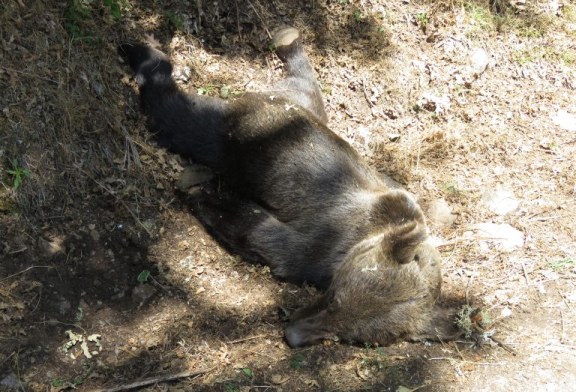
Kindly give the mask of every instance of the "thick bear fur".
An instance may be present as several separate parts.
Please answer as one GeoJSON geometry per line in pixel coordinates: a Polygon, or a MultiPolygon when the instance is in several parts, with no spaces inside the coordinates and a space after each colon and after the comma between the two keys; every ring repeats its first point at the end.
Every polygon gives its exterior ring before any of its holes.
{"type": "Polygon", "coordinates": [[[160,145],[209,167],[220,176],[226,190],[219,194],[204,194],[193,209],[200,220],[224,244],[244,257],[268,265],[275,276],[294,283],[308,282],[326,291],[316,305],[296,312],[286,331],[286,340],[293,347],[316,343],[327,338],[386,345],[401,339],[411,340],[445,338],[452,334],[450,316],[436,305],[441,285],[440,260],[436,250],[426,243],[427,230],[423,211],[406,191],[388,187],[380,174],[368,166],[352,147],[328,128],[319,88],[301,44],[298,30],[284,27],[274,36],[276,52],[285,65],[286,77],[268,92],[245,94],[238,99],[227,100],[184,94],[171,77],[172,66],[165,54],[142,44],[123,44],[119,49],[137,76],[143,110],[150,120],[160,145]]]}

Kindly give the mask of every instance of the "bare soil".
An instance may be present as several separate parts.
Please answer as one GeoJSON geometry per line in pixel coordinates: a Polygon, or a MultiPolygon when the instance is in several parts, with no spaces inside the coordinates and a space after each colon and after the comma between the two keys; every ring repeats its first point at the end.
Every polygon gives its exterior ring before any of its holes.
{"type": "Polygon", "coordinates": [[[76,0],[64,1],[0,0],[0,390],[55,391],[75,388],[84,391],[131,389],[183,391],[556,391],[576,390],[576,80],[576,5],[571,1],[402,1],[362,0],[278,1],[242,0],[186,1],[76,0]],[[227,98],[247,90],[264,91],[282,72],[280,62],[269,49],[270,32],[285,23],[299,27],[323,89],[330,127],[360,151],[370,163],[415,194],[430,215],[431,233],[444,259],[444,301],[465,302],[484,309],[486,339],[439,343],[401,343],[389,347],[351,346],[331,341],[309,348],[291,350],[282,337],[288,313],[318,296],[316,289],[276,281],[265,267],[251,265],[224,251],[197,223],[187,197],[174,186],[187,162],[156,147],[139,111],[134,82],[115,52],[118,43],[152,36],[176,63],[175,76],[184,89],[227,98]],[[516,237],[483,232],[478,224],[507,224],[516,237]],[[488,193],[508,191],[495,209],[488,193]],[[448,212],[438,213],[439,200],[448,212]]]}

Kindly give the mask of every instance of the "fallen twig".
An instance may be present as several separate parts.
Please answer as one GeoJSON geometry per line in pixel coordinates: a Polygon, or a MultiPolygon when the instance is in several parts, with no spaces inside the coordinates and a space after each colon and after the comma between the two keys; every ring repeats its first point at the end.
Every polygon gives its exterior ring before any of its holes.
{"type": "Polygon", "coordinates": [[[234,344],[246,341],[260,338],[268,336],[269,335],[263,334],[265,335],[259,335],[245,338],[239,339],[233,341],[229,341],[226,343],[230,344],[234,344]]]}
{"type": "Polygon", "coordinates": [[[203,369],[192,371],[188,371],[175,374],[153,377],[128,384],[114,387],[111,388],[95,389],[90,392],[113,392],[124,391],[147,386],[154,384],[171,381],[178,379],[198,376],[210,372],[215,368],[209,368],[207,369],[203,369]]]}
{"type": "Polygon", "coordinates": [[[269,38],[271,39],[272,37],[272,35],[266,25],[263,19],[258,12],[250,0],[248,0],[248,3],[255,13],[258,18],[259,18],[261,22],[263,27],[267,33],[269,38]]]}
{"type": "Polygon", "coordinates": [[[373,105],[368,95],[368,93],[366,87],[366,80],[364,76],[362,78],[362,84],[364,95],[365,98],[371,110],[372,110],[373,106],[373,105]]]}
{"type": "MultiPolygon", "coordinates": [[[[507,351],[515,356],[519,354],[513,349],[511,347],[504,343],[498,338],[493,335],[489,335],[491,336],[487,336],[487,338],[492,340],[495,343],[506,351],[507,351]]],[[[484,334],[486,333],[485,329],[478,325],[474,324],[473,328],[476,332],[480,334],[484,334]]]]}
{"type": "Polygon", "coordinates": [[[519,354],[513,349],[511,347],[504,343],[499,339],[494,336],[489,336],[491,337],[489,338],[506,351],[507,351],[515,356],[519,354]]]}
{"type": "Polygon", "coordinates": [[[25,251],[29,248],[25,246],[24,247],[13,251],[9,251],[8,254],[12,255],[24,252],[25,251]]]}
{"type": "Polygon", "coordinates": [[[0,279],[0,282],[3,282],[9,279],[24,273],[32,269],[37,268],[55,268],[52,266],[31,266],[21,271],[14,274],[8,276],[4,278],[0,279]]]}
{"type": "Polygon", "coordinates": [[[59,83],[58,81],[51,79],[38,75],[37,75],[27,72],[15,69],[2,66],[0,68],[3,69],[8,72],[14,72],[19,74],[46,81],[58,85],[59,83]]]}
{"type": "Polygon", "coordinates": [[[239,36],[240,42],[243,42],[244,41],[243,36],[241,31],[240,20],[239,9],[237,0],[235,0],[236,16],[237,27],[239,36]]]}

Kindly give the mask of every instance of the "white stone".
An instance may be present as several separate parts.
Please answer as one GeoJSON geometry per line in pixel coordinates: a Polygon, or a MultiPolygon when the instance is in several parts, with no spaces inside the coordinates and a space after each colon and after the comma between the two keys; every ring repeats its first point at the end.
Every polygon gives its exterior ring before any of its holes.
{"type": "Polygon", "coordinates": [[[498,187],[499,188],[487,190],[482,196],[482,201],[485,203],[489,210],[499,215],[505,215],[517,209],[519,205],[519,203],[512,192],[506,189],[498,187]]]}
{"type": "Polygon", "coordinates": [[[489,63],[489,57],[487,53],[484,49],[480,48],[476,48],[472,54],[470,58],[470,63],[473,71],[478,75],[482,74],[487,68],[489,63]]]}
{"type": "Polygon", "coordinates": [[[489,244],[505,252],[510,252],[520,248],[524,245],[524,234],[508,224],[481,223],[474,225],[474,229],[477,231],[477,239],[478,237],[480,247],[485,251],[489,251],[489,244]]]}
{"type": "Polygon", "coordinates": [[[432,201],[428,207],[427,216],[430,222],[434,225],[442,227],[443,226],[450,226],[455,221],[455,217],[452,213],[451,209],[447,202],[442,198],[432,201]]]}
{"type": "Polygon", "coordinates": [[[576,115],[568,112],[564,110],[559,110],[555,116],[551,116],[553,122],[559,127],[564,130],[571,131],[576,131],[576,115]]]}

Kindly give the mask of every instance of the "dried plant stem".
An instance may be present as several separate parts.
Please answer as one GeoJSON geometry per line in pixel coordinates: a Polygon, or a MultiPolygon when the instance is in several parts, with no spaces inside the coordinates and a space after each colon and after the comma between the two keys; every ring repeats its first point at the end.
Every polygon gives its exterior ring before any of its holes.
{"type": "Polygon", "coordinates": [[[133,389],[140,388],[154,384],[185,378],[198,376],[209,372],[213,370],[213,368],[209,368],[207,369],[202,369],[193,371],[189,371],[173,374],[154,377],[149,378],[138,381],[133,382],[129,384],[122,385],[110,388],[95,389],[90,392],[113,392],[124,391],[133,389]]]}

